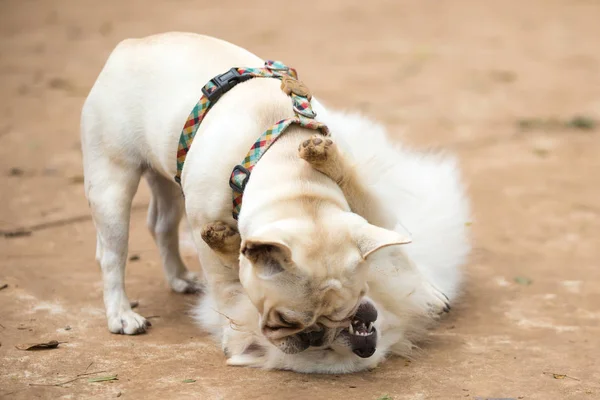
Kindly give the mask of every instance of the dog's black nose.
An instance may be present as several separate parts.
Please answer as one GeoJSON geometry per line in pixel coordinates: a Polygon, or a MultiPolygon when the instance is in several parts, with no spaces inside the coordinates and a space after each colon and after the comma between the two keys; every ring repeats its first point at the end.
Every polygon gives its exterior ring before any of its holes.
{"type": "Polygon", "coordinates": [[[325,330],[324,329],[322,330],[309,333],[310,346],[319,347],[323,345],[324,341],[325,330]]]}
{"type": "Polygon", "coordinates": [[[366,347],[362,347],[353,349],[353,352],[358,356],[362,358],[367,358],[371,357],[374,353],[376,349],[376,348],[372,346],[368,346],[366,347]]]}
{"type": "Polygon", "coordinates": [[[307,332],[302,332],[298,334],[299,339],[307,346],[319,347],[323,345],[324,343],[325,330],[323,329],[319,331],[314,331],[306,333],[307,332]]]}
{"type": "Polygon", "coordinates": [[[374,305],[369,301],[363,300],[360,304],[354,317],[353,318],[359,320],[363,322],[368,326],[370,322],[376,321],[378,317],[378,313],[374,305]]]}

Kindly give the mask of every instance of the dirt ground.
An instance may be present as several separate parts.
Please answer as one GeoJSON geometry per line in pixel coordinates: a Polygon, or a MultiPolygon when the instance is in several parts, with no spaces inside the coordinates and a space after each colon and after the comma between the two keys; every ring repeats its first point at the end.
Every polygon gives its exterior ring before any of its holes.
{"type": "MultiPolygon", "coordinates": [[[[252,399],[405,399],[517,398],[522,399],[600,399],[600,265],[600,126],[593,125],[600,117],[600,2],[594,0],[414,1],[307,0],[300,2],[238,1],[0,0],[0,229],[5,233],[23,226],[33,232],[28,236],[0,238],[0,288],[0,339],[0,398],[252,399]],[[163,277],[156,248],[145,226],[145,209],[149,199],[144,184],[136,198],[130,244],[130,254],[140,256],[127,267],[127,288],[131,298],[139,301],[139,313],[153,317],[149,334],[131,337],[109,334],[102,305],[100,272],[94,260],[95,235],[83,194],[78,122],[81,105],[110,51],[122,39],[173,30],[200,32],[230,40],[266,58],[279,59],[297,68],[303,81],[330,107],[358,110],[385,123],[394,134],[418,148],[445,148],[459,155],[476,213],[472,226],[475,250],[468,266],[466,293],[413,361],[392,358],[373,371],[344,376],[314,376],[228,367],[218,346],[191,321],[188,311],[195,298],[169,292],[163,277]],[[17,350],[14,345],[52,339],[65,342],[56,350],[29,352],[17,350]],[[86,378],[118,374],[116,381],[92,383],[86,378]]],[[[182,237],[186,260],[194,270],[200,268],[188,235],[182,237]]]]}

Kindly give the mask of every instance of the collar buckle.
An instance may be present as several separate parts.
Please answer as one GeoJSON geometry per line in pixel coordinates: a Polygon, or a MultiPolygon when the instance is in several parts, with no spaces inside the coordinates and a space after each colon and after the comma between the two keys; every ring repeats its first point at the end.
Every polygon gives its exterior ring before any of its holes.
{"type": "Polygon", "coordinates": [[[250,171],[241,165],[236,165],[233,169],[230,179],[229,184],[231,189],[239,193],[243,193],[245,189],[247,183],[250,177],[250,171]],[[235,178],[241,175],[245,175],[241,183],[238,183],[235,178]]]}
{"type": "Polygon", "coordinates": [[[208,85],[202,88],[203,95],[212,103],[216,102],[219,98],[238,84],[252,78],[252,75],[244,75],[240,74],[237,68],[231,68],[230,70],[222,74],[216,76],[209,81],[215,87],[211,89],[207,89],[208,85]]]}

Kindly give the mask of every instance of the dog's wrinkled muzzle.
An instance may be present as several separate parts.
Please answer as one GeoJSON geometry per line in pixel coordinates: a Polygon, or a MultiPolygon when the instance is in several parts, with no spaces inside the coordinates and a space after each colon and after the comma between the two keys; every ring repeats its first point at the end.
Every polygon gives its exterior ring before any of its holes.
{"type": "Polygon", "coordinates": [[[370,357],[375,353],[377,342],[377,332],[373,324],[377,320],[378,314],[376,309],[372,303],[368,301],[364,301],[360,304],[356,313],[352,319],[351,325],[340,333],[347,341],[351,347],[352,351],[358,356],[362,358],[366,358],[370,357]]]}
{"type": "Polygon", "coordinates": [[[324,344],[325,336],[325,332],[326,331],[323,330],[319,331],[315,331],[308,333],[300,333],[299,335],[301,339],[303,342],[308,344],[308,346],[313,347],[319,347],[323,345],[324,344]]]}

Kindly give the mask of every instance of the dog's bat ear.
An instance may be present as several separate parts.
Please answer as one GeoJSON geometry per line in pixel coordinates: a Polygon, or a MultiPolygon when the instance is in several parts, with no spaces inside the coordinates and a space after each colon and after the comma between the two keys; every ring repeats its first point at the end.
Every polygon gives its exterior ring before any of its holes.
{"type": "Polygon", "coordinates": [[[263,239],[259,238],[249,238],[242,243],[241,250],[242,255],[252,262],[253,267],[259,276],[264,277],[268,277],[279,273],[284,270],[284,265],[291,262],[291,250],[286,244],[281,241],[263,239]]]}
{"type": "Polygon", "coordinates": [[[409,235],[404,235],[395,231],[389,230],[366,223],[358,228],[354,236],[361,254],[364,259],[378,250],[389,246],[406,244],[411,242],[412,240],[409,235]]]}

